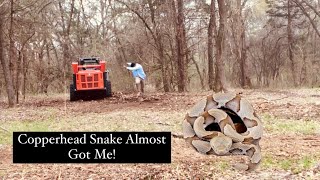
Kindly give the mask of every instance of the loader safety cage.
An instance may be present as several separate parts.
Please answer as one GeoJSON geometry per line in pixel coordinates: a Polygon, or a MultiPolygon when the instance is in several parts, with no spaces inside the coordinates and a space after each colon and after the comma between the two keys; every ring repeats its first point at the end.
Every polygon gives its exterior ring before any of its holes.
{"type": "Polygon", "coordinates": [[[78,62],[72,62],[73,76],[73,80],[70,86],[70,100],[73,101],[80,99],[94,99],[108,97],[112,96],[111,87],[111,83],[109,80],[109,76],[108,71],[106,71],[106,61],[100,61],[99,58],[94,57],[92,58],[80,58],[78,62]]]}

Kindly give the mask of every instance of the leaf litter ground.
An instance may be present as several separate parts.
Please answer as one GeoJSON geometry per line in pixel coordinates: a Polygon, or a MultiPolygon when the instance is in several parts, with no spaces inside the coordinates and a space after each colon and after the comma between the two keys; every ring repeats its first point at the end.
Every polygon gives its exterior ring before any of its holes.
{"type": "Polygon", "coordinates": [[[242,91],[244,97],[250,101],[253,105],[264,124],[264,135],[261,141],[263,160],[258,170],[249,173],[235,170],[231,166],[240,161],[246,160],[246,157],[238,156],[227,157],[207,156],[198,153],[187,145],[183,139],[172,138],[172,164],[161,164],[12,164],[12,131],[126,131],[170,131],[176,134],[181,134],[181,123],[187,110],[211,92],[191,93],[148,93],[142,103],[134,95],[117,93],[111,98],[94,101],[81,101],[73,102],[65,101],[65,95],[41,96],[29,97],[26,102],[21,104],[14,108],[8,109],[3,101],[0,101],[0,127],[0,177],[4,179],[111,179],[240,179],[278,179],[282,178],[293,179],[320,179],[320,89],[301,89],[299,90],[250,90],[242,91]]]}

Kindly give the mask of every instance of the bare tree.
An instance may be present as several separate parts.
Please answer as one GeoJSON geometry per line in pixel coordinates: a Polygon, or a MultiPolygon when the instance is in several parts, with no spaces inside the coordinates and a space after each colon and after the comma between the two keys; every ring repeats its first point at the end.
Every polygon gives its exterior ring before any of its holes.
{"type": "Polygon", "coordinates": [[[4,37],[3,39],[4,33],[4,20],[7,12],[4,4],[2,4],[2,6],[0,9],[0,59],[2,66],[3,71],[5,80],[6,88],[7,95],[9,107],[13,107],[15,104],[15,98],[14,89],[13,80],[9,65],[10,61],[5,57],[4,52],[4,37]]]}
{"type": "Polygon", "coordinates": [[[297,85],[297,76],[295,70],[295,63],[293,51],[294,51],[293,37],[292,30],[292,22],[291,5],[291,1],[289,0],[287,2],[287,12],[288,22],[287,26],[288,44],[288,49],[289,59],[291,63],[291,70],[293,77],[293,81],[295,88],[297,85]]]}
{"type": "Polygon", "coordinates": [[[286,29],[285,34],[287,41],[287,46],[286,44],[288,54],[288,58],[290,65],[290,69],[292,77],[292,81],[294,86],[298,86],[298,82],[297,63],[295,57],[295,53],[294,53],[296,50],[295,45],[297,41],[294,35],[294,30],[292,30],[296,27],[300,28],[305,24],[305,20],[300,17],[302,17],[300,12],[299,11],[297,6],[290,0],[282,0],[278,2],[268,1],[269,5],[270,3],[270,8],[267,12],[271,18],[277,18],[273,20],[279,19],[279,24],[274,23],[275,28],[279,28],[280,29],[283,27],[287,28],[286,29]]]}
{"type": "Polygon", "coordinates": [[[108,66],[113,70],[110,77],[116,79],[113,83],[119,91],[131,90],[130,85],[132,78],[126,75],[126,71],[122,66],[128,60],[136,60],[144,66],[148,76],[148,84],[157,90],[172,91],[183,91],[201,85],[204,89],[207,83],[210,89],[217,91],[227,91],[227,84],[244,87],[269,87],[309,85],[316,86],[320,84],[320,74],[315,72],[320,68],[320,56],[319,49],[320,30],[318,25],[320,22],[319,1],[295,0],[266,0],[268,6],[262,7],[246,0],[236,1],[214,0],[209,1],[183,0],[164,1],[160,0],[138,0],[134,1],[126,0],[100,0],[96,3],[92,0],[44,1],[29,0],[25,1],[0,0],[1,21],[0,42],[0,57],[1,63],[0,92],[7,91],[9,106],[19,102],[21,90],[24,97],[29,93],[39,93],[62,92],[65,88],[65,82],[71,78],[70,60],[79,56],[102,55],[104,59],[108,60],[108,66]],[[258,8],[262,12],[258,13],[254,8],[258,8]],[[266,14],[262,13],[266,9],[266,14]]]}
{"type": "Polygon", "coordinates": [[[233,39],[232,37],[234,44],[234,53],[236,57],[236,61],[239,63],[240,71],[239,81],[242,88],[250,88],[251,86],[251,81],[249,75],[249,70],[247,56],[246,32],[245,20],[246,16],[243,13],[247,0],[243,0],[245,1],[236,1],[235,3],[235,7],[231,9],[232,17],[231,28],[233,39]]]}
{"type": "Polygon", "coordinates": [[[62,34],[62,38],[61,40],[63,52],[63,61],[62,65],[63,67],[64,73],[66,73],[68,69],[68,64],[67,64],[70,60],[70,47],[71,41],[70,43],[71,24],[72,23],[74,16],[74,12],[75,0],[71,0],[70,5],[70,9],[69,13],[66,13],[66,11],[61,2],[60,1],[58,2],[61,20],[62,34]]]}
{"type": "Polygon", "coordinates": [[[183,0],[177,0],[177,12],[175,7],[175,3],[173,0],[173,9],[175,16],[175,20],[176,24],[175,28],[176,32],[176,40],[177,58],[178,82],[178,91],[181,92],[185,91],[186,89],[187,66],[187,58],[186,53],[187,55],[187,49],[185,33],[184,20],[183,7],[184,5],[183,0]]]}
{"type": "Polygon", "coordinates": [[[165,56],[163,40],[162,39],[162,35],[160,29],[160,25],[156,23],[155,16],[155,9],[156,4],[154,4],[150,1],[148,1],[149,5],[148,7],[150,11],[151,22],[151,26],[138,10],[134,9],[136,8],[131,7],[126,3],[122,1],[118,0],[115,0],[118,2],[122,4],[137,16],[143,23],[146,29],[150,32],[151,36],[155,43],[156,48],[158,53],[158,61],[160,65],[163,85],[163,88],[165,92],[169,92],[171,90],[170,89],[167,72],[167,64],[165,56]]]}
{"type": "Polygon", "coordinates": [[[225,32],[226,14],[226,8],[225,1],[223,0],[218,0],[219,14],[219,27],[215,41],[216,47],[216,67],[215,86],[214,91],[218,92],[221,91],[227,92],[228,91],[226,83],[226,78],[225,74],[223,58],[222,57],[224,50],[225,32]]]}
{"type": "Polygon", "coordinates": [[[299,2],[301,1],[295,0],[292,1],[301,9],[301,10],[303,14],[307,17],[316,33],[320,38],[320,33],[316,24],[315,23],[313,18],[311,18],[311,17],[304,6],[301,4],[304,3],[315,12],[318,17],[320,17],[320,12],[319,12],[309,3],[305,1],[299,2]]]}
{"type": "Polygon", "coordinates": [[[210,9],[210,16],[208,28],[208,40],[207,44],[208,50],[208,83],[210,90],[213,90],[214,88],[214,71],[213,67],[214,63],[213,64],[214,55],[214,51],[213,53],[214,47],[214,41],[216,33],[216,25],[215,6],[215,0],[211,0],[210,9]]]}

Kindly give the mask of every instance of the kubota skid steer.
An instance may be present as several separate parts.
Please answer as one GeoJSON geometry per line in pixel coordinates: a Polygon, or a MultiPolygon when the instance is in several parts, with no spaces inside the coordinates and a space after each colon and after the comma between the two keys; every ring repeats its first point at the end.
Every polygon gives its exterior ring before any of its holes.
{"type": "Polygon", "coordinates": [[[94,99],[98,99],[112,96],[111,86],[111,82],[109,80],[109,75],[106,71],[106,61],[100,61],[99,58],[93,57],[89,58],[80,58],[78,62],[72,62],[73,76],[73,80],[70,86],[70,101],[75,101],[80,99],[87,100],[94,99]]]}

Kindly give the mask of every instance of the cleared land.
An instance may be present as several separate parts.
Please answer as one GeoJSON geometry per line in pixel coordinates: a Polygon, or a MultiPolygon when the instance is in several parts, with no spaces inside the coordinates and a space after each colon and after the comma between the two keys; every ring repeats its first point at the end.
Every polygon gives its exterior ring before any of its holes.
{"type": "Polygon", "coordinates": [[[191,106],[211,92],[176,94],[149,94],[146,101],[139,103],[134,96],[118,94],[111,98],[97,101],[83,101],[73,102],[65,101],[64,95],[42,96],[29,97],[26,102],[21,104],[15,108],[7,109],[4,102],[0,102],[0,177],[4,179],[95,179],[99,178],[112,179],[212,179],[278,179],[282,178],[293,179],[320,179],[320,89],[303,89],[299,90],[252,90],[243,92],[243,96],[252,103],[264,124],[264,135],[261,141],[263,160],[258,170],[250,173],[234,170],[231,165],[247,158],[240,156],[226,157],[208,156],[202,155],[187,146],[183,139],[172,138],[172,163],[167,165],[155,164],[12,164],[12,131],[170,131],[181,135],[181,123],[186,112],[191,106]]]}

